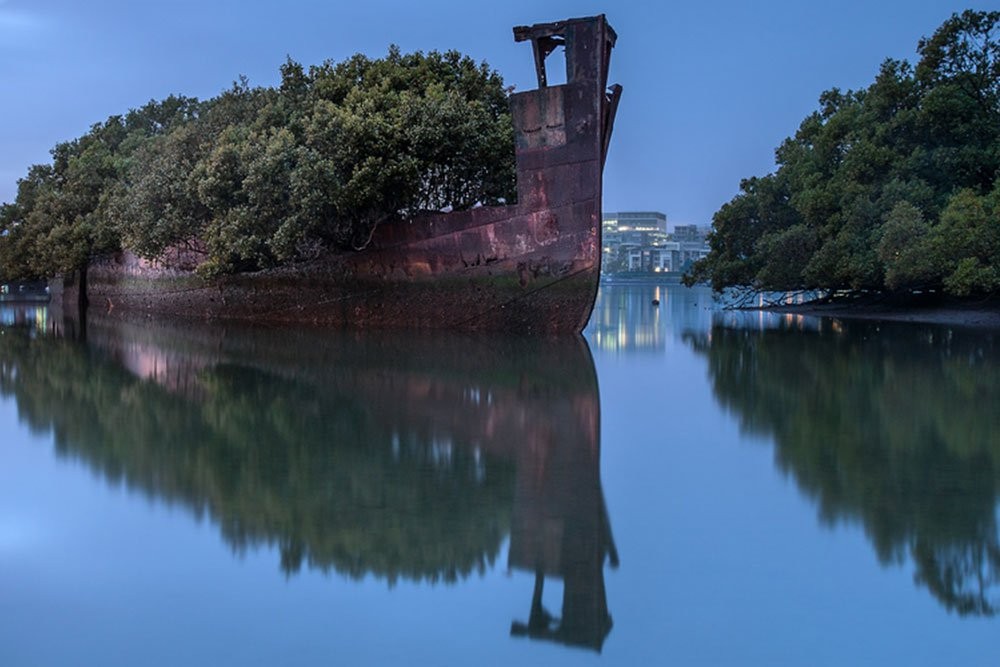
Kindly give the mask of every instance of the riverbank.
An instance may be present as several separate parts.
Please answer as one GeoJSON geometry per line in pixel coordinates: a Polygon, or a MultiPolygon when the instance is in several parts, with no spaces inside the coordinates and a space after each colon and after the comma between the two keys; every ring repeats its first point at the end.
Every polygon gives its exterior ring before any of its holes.
{"type": "Polygon", "coordinates": [[[918,295],[904,299],[859,298],[851,300],[774,306],[761,309],[773,312],[798,314],[846,319],[893,321],[979,328],[1000,329],[1000,298],[996,297],[964,300],[960,299],[918,295]]]}

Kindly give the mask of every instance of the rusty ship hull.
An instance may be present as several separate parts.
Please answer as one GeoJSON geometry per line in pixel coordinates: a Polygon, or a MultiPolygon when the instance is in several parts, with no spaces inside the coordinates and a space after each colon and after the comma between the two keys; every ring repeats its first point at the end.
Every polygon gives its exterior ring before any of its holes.
{"type": "MultiPolygon", "coordinates": [[[[515,135],[518,202],[513,205],[425,215],[379,226],[365,251],[327,254],[314,260],[266,271],[205,280],[194,272],[195,263],[178,251],[153,261],[143,260],[126,251],[90,265],[83,291],[92,307],[207,319],[313,324],[336,327],[403,327],[555,333],[580,332],[589,318],[598,288],[601,254],[602,173],[621,87],[607,85],[608,65],[616,35],[603,16],[514,28],[515,40],[532,43],[539,88],[510,95],[515,135]],[[559,45],[566,50],[566,84],[548,86],[545,59],[559,45]]],[[[59,285],[56,292],[71,296],[75,285],[59,285]]]]}

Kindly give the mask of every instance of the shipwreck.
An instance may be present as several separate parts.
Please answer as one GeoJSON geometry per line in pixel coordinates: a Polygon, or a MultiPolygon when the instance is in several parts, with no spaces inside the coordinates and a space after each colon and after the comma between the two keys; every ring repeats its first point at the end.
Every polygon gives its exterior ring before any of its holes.
{"type": "Polygon", "coordinates": [[[52,284],[53,299],[116,311],[142,311],[160,316],[320,325],[332,327],[439,328],[547,333],[581,332],[589,318],[598,289],[601,255],[602,174],[621,90],[619,85],[608,86],[609,60],[617,36],[603,15],[514,28],[514,40],[532,45],[539,88],[510,95],[516,150],[517,203],[505,206],[483,206],[463,211],[425,214],[377,227],[370,244],[361,252],[331,252],[310,261],[264,271],[211,278],[201,278],[183,252],[169,252],[154,261],[143,260],[127,250],[91,263],[84,276],[63,276],[52,284]],[[565,51],[566,84],[548,86],[545,59],[560,46],[565,51]]]}

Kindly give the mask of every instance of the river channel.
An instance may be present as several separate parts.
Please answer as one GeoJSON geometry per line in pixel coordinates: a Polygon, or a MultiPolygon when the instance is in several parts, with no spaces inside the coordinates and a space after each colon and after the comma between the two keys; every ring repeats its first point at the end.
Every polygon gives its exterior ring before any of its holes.
{"type": "Polygon", "coordinates": [[[999,658],[1000,608],[1000,331],[721,311],[708,290],[659,285],[605,285],[583,338],[546,340],[442,333],[339,333],[154,322],[113,313],[68,321],[42,305],[0,304],[0,666],[65,665],[994,665],[999,658]]]}

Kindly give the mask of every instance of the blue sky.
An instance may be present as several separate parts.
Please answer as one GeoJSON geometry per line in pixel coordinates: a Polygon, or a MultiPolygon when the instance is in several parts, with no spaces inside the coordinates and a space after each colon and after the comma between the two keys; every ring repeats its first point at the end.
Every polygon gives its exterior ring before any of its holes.
{"type": "Polygon", "coordinates": [[[92,123],[172,93],[210,98],[244,73],[253,84],[273,85],[286,54],[307,65],[360,52],[378,57],[393,42],[405,50],[458,49],[497,68],[509,83],[522,90],[535,87],[530,47],[512,42],[511,26],[605,12],[620,36],[610,79],[625,86],[605,179],[605,210],[663,210],[671,223],[708,224],[714,211],[737,192],[740,178],[772,171],[774,149],[816,105],[819,93],[831,87],[856,88],[868,85],[885,57],[915,60],[916,43],[954,12],[968,8],[1000,10],[1000,2],[960,3],[947,0],[841,0],[837,2],[704,0],[697,2],[514,0],[484,3],[439,0],[399,1],[239,0],[0,0],[0,201],[10,201],[29,164],[49,160],[48,150],[57,142],[81,135],[92,123]]]}

